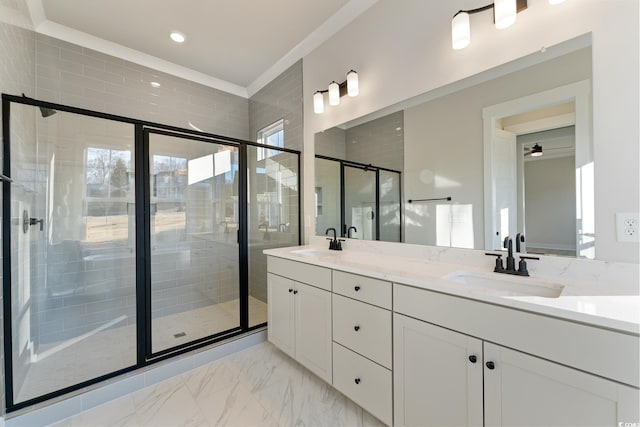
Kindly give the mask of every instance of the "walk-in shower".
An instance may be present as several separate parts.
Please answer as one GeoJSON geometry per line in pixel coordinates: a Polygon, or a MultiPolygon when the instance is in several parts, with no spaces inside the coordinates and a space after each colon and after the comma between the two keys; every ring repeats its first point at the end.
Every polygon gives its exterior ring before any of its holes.
{"type": "Polygon", "coordinates": [[[368,240],[378,240],[396,242],[402,241],[403,235],[402,227],[401,180],[401,172],[373,165],[338,159],[317,154],[315,160],[316,184],[315,191],[316,213],[316,235],[324,235],[328,228],[335,228],[340,236],[368,240]]]}
{"type": "Polygon", "coordinates": [[[3,290],[6,403],[9,411],[42,401],[162,359],[266,324],[266,263],[262,249],[299,244],[299,152],[276,147],[265,150],[253,143],[3,94],[3,290]]]}

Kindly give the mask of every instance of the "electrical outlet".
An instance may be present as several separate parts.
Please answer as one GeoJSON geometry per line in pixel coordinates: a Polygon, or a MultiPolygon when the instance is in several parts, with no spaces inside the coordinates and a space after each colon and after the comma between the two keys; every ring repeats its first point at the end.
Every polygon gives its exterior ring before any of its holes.
{"type": "Polygon", "coordinates": [[[616,213],[616,221],[617,241],[622,242],[639,242],[640,222],[638,213],[616,213]]]}

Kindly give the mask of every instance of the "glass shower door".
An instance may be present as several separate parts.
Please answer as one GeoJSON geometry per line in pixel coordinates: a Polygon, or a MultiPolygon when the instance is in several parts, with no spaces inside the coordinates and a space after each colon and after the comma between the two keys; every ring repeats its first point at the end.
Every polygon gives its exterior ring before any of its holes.
{"type": "Polygon", "coordinates": [[[348,228],[353,226],[357,229],[351,232],[351,237],[367,240],[377,240],[377,220],[376,185],[376,171],[358,167],[349,166],[344,164],[344,214],[345,222],[343,226],[343,234],[348,237],[348,228]]]}
{"type": "Polygon", "coordinates": [[[10,310],[4,314],[10,321],[10,340],[6,340],[11,382],[7,390],[9,405],[15,405],[136,365],[136,257],[134,209],[135,202],[134,173],[134,125],[21,104],[12,104],[10,111],[10,144],[4,155],[10,158],[10,167],[5,166],[4,174],[12,176],[13,182],[3,184],[4,215],[11,217],[4,221],[3,236],[5,240],[4,297],[10,299],[10,310]]]}
{"type": "Polygon", "coordinates": [[[253,327],[267,322],[267,256],[262,253],[266,249],[298,245],[299,241],[299,155],[274,148],[247,146],[248,216],[248,326],[253,327]]]}
{"type": "Polygon", "coordinates": [[[237,231],[239,222],[238,185],[238,148],[207,140],[163,132],[147,131],[149,154],[149,214],[151,271],[150,269],[151,351],[154,354],[239,328],[240,324],[239,247],[237,231]]]}

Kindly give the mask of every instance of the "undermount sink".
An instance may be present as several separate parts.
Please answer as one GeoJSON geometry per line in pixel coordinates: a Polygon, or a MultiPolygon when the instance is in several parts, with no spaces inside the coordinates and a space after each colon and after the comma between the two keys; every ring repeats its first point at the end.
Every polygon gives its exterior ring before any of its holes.
{"type": "Polygon", "coordinates": [[[460,284],[468,285],[469,289],[475,291],[497,296],[533,296],[549,298],[558,298],[562,293],[564,286],[559,284],[543,281],[532,277],[514,276],[496,273],[484,273],[476,272],[458,271],[442,277],[443,279],[460,284]]]}

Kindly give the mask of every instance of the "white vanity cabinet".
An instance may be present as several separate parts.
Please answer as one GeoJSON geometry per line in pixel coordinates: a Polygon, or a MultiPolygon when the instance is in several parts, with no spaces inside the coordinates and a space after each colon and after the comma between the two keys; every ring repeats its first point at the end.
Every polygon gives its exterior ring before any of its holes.
{"type": "MultiPolygon", "coordinates": [[[[394,420],[396,426],[445,426],[482,425],[489,426],[600,426],[634,422],[638,417],[638,389],[548,360],[508,348],[476,337],[487,338],[480,333],[474,333],[475,337],[449,329],[453,324],[474,332],[474,326],[482,322],[473,310],[459,310],[459,298],[394,284],[394,420]],[[438,320],[438,325],[426,322],[438,320]],[[403,312],[411,317],[396,313],[403,312]]],[[[518,334],[528,335],[535,341],[534,334],[541,334],[538,330],[513,328],[522,326],[505,317],[502,324],[496,321],[492,329],[510,330],[518,334]]],[[[536,338],[554,341],[557,331],[550,330],[536,338]]],[[[510,340],[508,334],[500,337],[507,344],[518,343],[518,338],[510,340]]],[[[567,341],[563,347],[570,348],[573,342],[567,341]]],[[[620,351],[625,351],[624,341],[621,341],[620,351]]],[[[562,321],[554,319],[559,322],[557,330],[561,330],[562,321]]],[[[482,317],[492,317],[488,310],[482,317]]],[[[491,336],[491,329],[486,329],[487,336],[491,336]]]]}
{"type": "Polygon", "coordinates": [[[484,376],[485,426],[514,426],[519,425],[540,426],[617,426],[629,423],[637,423],[639,399],[638,390],[628,386],[546,360],[493,344],[484,342],[485,371],[484,376]],[[493,362],[493,369],[488,369],[486,363],[493,362]]]}
{"type": "Polygon", "coordinates": [[[332,382],[331,281],[331,270],[307,264],[269,257],[268,262],[268,299],[269,303],[268,316],[268,340],[327,382],[332,382]]]}
{"type": "Polygon", "coordinates": [[[483,374],[482,341],[478,339],[402,315],[394,314],[394,409],[396,426],[449,426],[453,427],[466,426],[483,426],[483,374]]]}
{"type": "Polygon", "coordinates": [[[333,270],[333,383],[334,387],[376,417],[388,425],[392,425],[392,344],[391,283],[385,281],[333,270]]]}
{"type": "Polygon", "coordinates": [[[327,263],[324,267],[269,255],[268,262],[269,340],[388,426],[604,426],[633,425],[640,422],[639,394],[640,382],[640,340],[636,332],[613,329],[495,303],[491,301],[438,292],[427,283],[408,285],[383,280],[384,276],[372,277],[339,270],[346,266],[327,263]]]}

